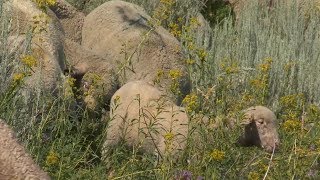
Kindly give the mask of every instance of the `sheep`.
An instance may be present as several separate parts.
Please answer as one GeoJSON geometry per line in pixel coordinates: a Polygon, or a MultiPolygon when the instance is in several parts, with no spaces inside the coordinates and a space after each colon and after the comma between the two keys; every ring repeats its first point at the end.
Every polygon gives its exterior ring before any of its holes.
{"type": "Polygon", "coordinates": [[[237,143],[244,146],[250,146],[254,145],[260,147],[261,147],[270,153],[279,149],[280,141],[277,130],[276,125],[276,121],[277,119],[275,115],[271,110],[266,107],[262,106],[254,106],[245,110],[243,121],[242,123],[245,127],[244,134],[240,136],[237,143]]]}
{"type": "Polygon", "coordinates": [[[3,180],[15,179],[42,180],[48,180],[51,178],[45,172],[41,170],[39,166],[34,162],[29,154],[25,151],[24,147],[19,144],[13,132],[10,128],[4,121],[0,119],[0,145],[1,143],[0,150],[0,179],[3,180]]]}
{"type": "MultiPolygon", "coordinates": [[[[153,26],[148,23],[153,21],[151,17],[140,7],[134,4],[122,1],[113,1],[106,2],[95,9],[85,17],[82,30],[82,46],[94,52],[98,55],[106,59],[108,61],[101,62],[101,66],[109,66],[113,68],[118,77],[120,86],[130,81],[141,80],[151,83],[155,83],[161,91],[168,91],[167,95],[173,95],[170,93],[172,82],[172,77],[167,76],[170,71],[179,71],[178,77],[174,77],[178,85],[177,89],[181,92],[182,98],[176,100],[179,104],[184,95],[188,94],[190,89],[190,82],[187,70],[184,65],[184,59],[179,41],[161,26],[153,26]]],[[[89,59],[86,63],[90,66],[93,64],[89,59]]],[[[100,74],[104,73],[97,71],[100,74]]]]}
{"type": "MultiPolygon", "coordinates": [[[[174,105],[171,101],[167,100],[165,95],[155,87],[143,81],[132,81],[121,87],[113,96],[111,100],[110,120],[106,132],[106,138],[103,147],[102,153],[105,159],[110,151],[111,147],[117,145],[120,141],[124,141],[129,146],[141,147],[142,150],[148,153],[155,152],[162,157],[169,153],[178,157],[180,152],[186,148],[186,142],[189,135],[196,139],[200,137],[198,131],[189,131],[190,126],[188,116],[184,108],[174,105]],[[171,139],[171,143],[167,142],[171,139]]],[[[241,134],[238,140],[238,145],[249,146],[255,145],[261,147],[270,153],[278,149],[280,142],[276,128],[276,117],[272,111],[265,107],[261,106],[254,106],[245,110],[243,122],[245,132],[241,134]]],[[[201,118],[200,124],[209,124],[210,118],[206,116],[199,116],[195,118],[201,118]]],[[[232,131],[232,127],[228,130],[232,131]]]]}
{"type": "Polygon", "coordinates": [[[56,0],[56,2],[55,6],[50,7],[51,9],[56,15],[60,21],[62,26],[65,33],[65,38],[71,40],[75,42],[80,43],[82,38],[81,33],[83,23],[85,15],[84,13],[79,11],[65,0],[56,0]]]}
{"type": "Polygon", "coordinates": [[[188,132],[188,117],[184,109],[175,105],[166,98],[163,93],[153,86],[143,81],[132,81],[121,87],[113,96],[111,100],[111,108],[110,115],[111,119],[108,125],[106,139],[103,146],[104,148],[103,153],[106,158],[108,149],[123,140],[130,146],[137,146],[141,145],[141,150],[151,153],[155,153],[161,157],[171,154],[172,155],[184,149],[186,145],[186,139],[188,132]]]}
{"type": "Polygon", "coordinates": [[[85,107],[98,113],[100,109],[108,107],[109,104],[104,104],[105,102],[109,102],[112,96],[118,88],[117,76],[115,74],[109,61],[105,58],[98,55],[89,49],[84,47],[77,43],[69,39],[65,39],[64,45],[65,49],[65,54],[70,63],[70,68],[64,71],[76,80],[74,86],[76,90],[74,93],[80,103],[85,105],[85,107]],[[90,74],[98,75],[100,79],[97,87],[93,87],[92,80],[90,74]],[[92,92],[90,90],[92,89],[96,89],[92,92]]]}
{"type": "MultiPolygon", "coordinates": [[[[26,89],[25,93],[27,97],[34,92],[34,89],[40,88],[41,90],[49,92],[56,95],[59,85],[61,85],[63,70],[66,69],[63,47],[64,32],[59,21],[53,12],[48,9],[45,15],[32,0],[11,0],[4,3],[4,9],[12,18],[12,26],[10,26],[10,38],[19,39],[19,43],[22,44],[26,43],[27,36],[25,34],[29,34],[30,29],[33,25],[33,21],[37,21],[38,27],[33,29],[36,31],[32,34],[31,45],[32,54],[37,61],[37,67],[32,67],[33,71],[31,76],[26,77],[25,82],[26,89]],[[45,28],[42,31],[41,28],[45,28]]],[[[29,54],[30,51],[20,48],[18,54],[29,54]]]]}

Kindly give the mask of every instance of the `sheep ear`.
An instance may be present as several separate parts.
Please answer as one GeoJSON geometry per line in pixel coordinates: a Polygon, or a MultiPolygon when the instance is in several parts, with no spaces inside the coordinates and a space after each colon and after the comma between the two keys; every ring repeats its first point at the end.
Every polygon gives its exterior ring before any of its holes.
{"type": "Polygon", "coordinates": [[[245,113],[243,116],[242,120],[240,124],[243,125],[248,125],[249,124],[254,120],[253,115],[252,113],[245,113]]]}

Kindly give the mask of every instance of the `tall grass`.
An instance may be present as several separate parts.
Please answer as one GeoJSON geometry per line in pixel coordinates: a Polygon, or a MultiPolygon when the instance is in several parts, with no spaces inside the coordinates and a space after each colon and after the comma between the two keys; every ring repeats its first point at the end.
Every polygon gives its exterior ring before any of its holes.
{"type": "MultiPolygon", "coordinates": [[[[319,123],[320,113],[319,103],[320,94],[319,90],[320,81],[318,77],[320,70],[320,21],[319,10],[311,8],[307,11],[300,11],[296,4],[278,4],[270,11],[260,7],[253,1],[243,12],[237,22],[228,16],[210,31],[210,36],[205,36],[206,45],[201,38],[203,32],[193,27],[194,19],[203,7],[203,1],[178,1],[173,7],[171,16],[163,22],[170,29],[169,23],[179,23],[181,34],[180,39],[186,58],[187,64],[194,91],[184,101],[186,107],[191,107],[190,114],[203,113],[211,118],[210,124],[205,126],[190,119],[201,133],[201,140],[190,137],[184,157],[175,161],[158,162],[153,155],[139,153],[122,145],[115,147],[110,162],[105,164],[101,160],[100,150],[103,140],[107,122],[88,116],[88,112],[80,107],[75,106],[73,100],[65,97],[62,89],[59,96],[53,97],[39,89],[36,98],[26,100],[17,92],[23,84],[12,86],[13,76],[19,69],[21,53],[9,51],[7,44],[10,33],[10,17],[4,12],[0,1],[0,107],[0,117],[13,126],[19,138],[39,164],[55,179],[171,179],[181,172],[192,172],[193,177],[202,176],[208,179],[262,179],[266,173],[269,179],[319,178],[319,165],[318,161],[320,145],[319,123]],[[239,112],[244,108],[257,104],[267,105],[277,112],[281,142],[280,152],[276,153],[270,164],[270,155],[257,148],[236,147],[234,143],[241,132],[239,112]],[[235,129],[231,130],[225,127],[230,118],[236,118],[235,129]],[[213,126],[217,121],[222,123],[218,128],[213,126]],[[183,17],[183,21],[178,22],[179,17],[183,17]],[[302,122],[302,116],[306,116],[302,122]]],[[[131,0],[143,6],[151,15],[160,1],[131,0]]],[[[88,12],[103,2],[101,1],[90,1],[88,12]]]]}
{"type": "MultiPolygon", "coordinates": [[[[221,64],[233,63],[237,64],[239,71],[238,77],[239,82],[243,82],[249,78],[255,76],[255,68],[267,58],[272,59],[272,67],[270,73],[268,93],[269,98],[267,104],[273,106],[278,105],[278,99],[287,94],[304,94],[307,98],[309,102],[319,103],[319,89],[320,82],[317,76],[319,70],[320,51],[318,50],[319,44],[319,11],[315,8],[311,9],[307,12],[298,12],[299,8],[294,2],[290,5],[282,4],[277,4],[269,14],[266,8],[261,9],[254,0],[250,6],[244,9],[238,22],[234,23],[232,18],[226,18],[221,25],[213,28],[211,49],[209,50],[207,59],[204,65],[199,68],[194,69],[196,75],[195,80],[198,84],[195,86],[209,88],[210,86],[218,84],[218,78],[224,74],[221,64]],[[205,70],[205,74],[198,73],[205,70]]],[[[236,95],[246,90],[245,87],[234,89],[232,93],[236,95]]]]}

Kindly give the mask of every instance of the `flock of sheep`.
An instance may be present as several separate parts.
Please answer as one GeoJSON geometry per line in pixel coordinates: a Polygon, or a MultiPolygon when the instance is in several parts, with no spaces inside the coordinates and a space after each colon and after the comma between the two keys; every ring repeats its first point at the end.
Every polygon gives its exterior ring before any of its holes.
{"type": "MultiPolygon", "coordinates": [[[[101,77],[102,81],[103,92],[95,92],[104,94],[79,95],[84,97],[81,101],[88,107],[96,110],[100,106],[110,105],[110,121],[108,125],[106,138],[102,155],[107,157],[113,147],[123,140],[130,146],[140,145],[146,153],[156,153],[161,157],[165,156],[167,152],[173,153],[178,155],[180,151],[186,148],[189,131],[189,118],[184,108],[176,105],[178,101],[167,91],[171,82],[171,78],[165,78],[157,84],[152,84],[160,71],[167,75],[171,69],[181,72],[178,78],[179,88],[183,95],[187,94],[190,90],[190,85],[183,64],[179,42],[168,31],[161,27],[151,27],[148,23],[151,17],[146,14],[142,8],[136,5],[121,1],[108,1],[94,10],[86,16],[63,0],[58,0],[57,5],[47,12],[50,18],[46,31],[42,31],[32,37],[32,51],[39,52],[36,57],[40,62],[40,66],[36,67],[34,75],[26,79],[26,87],[22,92],[27,98],[32,96],[32,88],[37,85],[35,80],[40,81],[44,91],[55,93],[56,87],[60,86],[63,81],[64,72],[68,71],[71,76],[76,79],[75,87],[82,89],[90,83],[86,75],[90,73],[96,73],[101,77]],[[99,95],[103,96],[102,104],[96,99],[99,95]],[[171,141],[169,146],[167,140],[171,141]]],[[[13,133],[3,120],[0,120],[0,179],[49,179],[48,175],[39,168],[18,142],[13,133]]],[[[244,132],[239,138],[238,143],[245,146],[259,146],[271,153],[278,149],[280,142],[277,131],[275,114],[267,108],[262,106],[254,106],[244,111],[244,132]]],[[[15,16],[13,22],[22,24],[17,27],[13,27],[8,48],[13,52],[25,52],[20,48],[26,41],[22,32],[27,31],[28,25],[25,20],[42,13],[31,0],[7,0],[4,7],[15,16]]],[[[204,122],[210,120],[204,116],[204,122]]]]}

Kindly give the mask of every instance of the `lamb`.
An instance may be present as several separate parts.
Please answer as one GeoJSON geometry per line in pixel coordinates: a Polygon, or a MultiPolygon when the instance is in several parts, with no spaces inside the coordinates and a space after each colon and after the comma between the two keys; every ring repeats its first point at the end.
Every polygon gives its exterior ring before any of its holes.
{"type": "Polygon", "coordinates": [[[260,147],[261,147],[271,154],[274,150],[278,150],[280,143],[280,141],[276,127],[276,116],[271,110],[266,107],[262,106],[255,106],[249,108],[245,110],[244,118],[242,124],[245,125],[245,131],[243,135],[238,139],[238,144],[245,146],[250,146],[254,145],[260,147]]]}
{"type": "Polygon", "coordinates": [[[4,121],[0,119],[0,145],[1,143],[0,150],[0,180],[18,179],[39,180],[39,179],[44,180],[49,180],[50,178],[45,172],[41,170],[39,166],[34,162],[29,154],[25,151],[24,147],[19,144],[13,132],[10,128],[4,121]]]}
{"type": "Polygon", "coordinates": [[[183,108],[175,105],[163,96],[162,92],[153,86],[143,81],[132,81],[121,87],[113,96],[111,102],[111,106],[110,117],[112,118],[108,125],[106,140],[104,144],[104,156],[107,156],[108,149],[123,140],[130,146],[141,146],[144,151],[151,153],[155,152],[157,154],[162,157],[169,153],[175,154],[186,147],[186,139],[188,132],[188,117],[183,108]]]}

